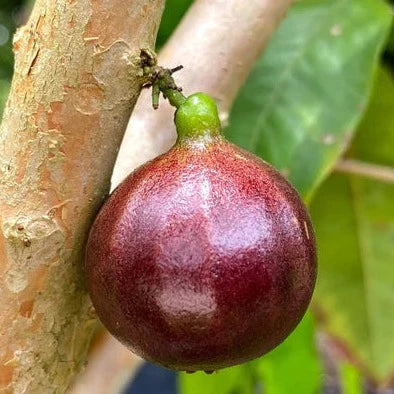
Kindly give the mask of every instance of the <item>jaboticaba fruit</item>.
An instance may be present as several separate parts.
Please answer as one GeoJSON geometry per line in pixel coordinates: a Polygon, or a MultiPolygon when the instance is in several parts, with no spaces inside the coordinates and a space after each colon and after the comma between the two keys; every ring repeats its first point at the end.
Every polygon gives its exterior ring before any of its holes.
{"type": "Polygon", "coordinates": [[[202,370],[211,371],[247,361],[266,353],[284,340],[301,320],[310,301],[316,278],[316,258],[314,233],[307,211],[293,187],[272,167],[257,157],[229,143],[222,136],[215,103],[206,95],[199,93],[188,97],[176,112],[178,140],[171,150],[136,170],[112,194],[97,217],[90,233],[87,249],[86,270],[91,297],[101,321],[116,338],[143,358],[169,368],[189,371],[202,370]]]}

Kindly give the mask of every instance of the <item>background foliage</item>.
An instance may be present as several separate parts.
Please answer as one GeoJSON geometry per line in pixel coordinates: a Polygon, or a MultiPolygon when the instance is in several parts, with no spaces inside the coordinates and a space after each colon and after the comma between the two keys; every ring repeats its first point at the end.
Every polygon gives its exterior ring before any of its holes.
{"type": "Polygon", "coordinates": [[[0,7],[0,117],[2,112],[8,92],[13,70],[12,39],[14,33],[17,25],[19,25],[23,19],[23,15],[26,10],[26,5],[27,1],[21,0],[1,0],[0,7]]]}
{"type": "MultiPolygon", "coordinates": [[[[210,375],[201,373],[179,376],[179,391],[183,394],[239,394],[254,393],[277,394],[312,394],[331,391],[346,394],[359,394],[394,386],[394,152],[394,30],[392,26],[392,5],[382,0],[300,0],[292,9],[255,67],[236,100],[226,132],[231,140],[271,162],[289,178],[309,205],[316,231],[319,250],[319,276],[312,309],[292,335],[279,347],[259,360],[210,375]],[[338,163],[344,158],[352,161],[353,175],[338,169],[338,163]]],[[[11,35],[24,16],[23,0],[2,0],[0,7],[0,114],[7,94],[12,71],[11,35]]],[[[192,1],[188,0],[168,0],[158,39],[158,49],[163,45],[192,1]]]]}

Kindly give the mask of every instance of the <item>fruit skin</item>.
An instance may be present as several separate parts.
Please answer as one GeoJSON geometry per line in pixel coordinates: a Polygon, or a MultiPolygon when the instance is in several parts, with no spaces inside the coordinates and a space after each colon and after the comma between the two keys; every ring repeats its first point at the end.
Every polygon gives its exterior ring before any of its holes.
{"type": "Polygon", "coordinates": [[[313,229],[307,212],[296,192],[276,170],[253,155],[229,143],[216,133],[183,139],[168,152],[136,170],[115,191],[100,212],[92,228],[87,246],[86,271],[91,297],[100,319],[112,334],[133,351],[146,359],[163,366],[179,370],[214,370],[248,361],[264,354],[284,340],[300,321],[310,301],[316,278],[316,255],[313,229]]]}

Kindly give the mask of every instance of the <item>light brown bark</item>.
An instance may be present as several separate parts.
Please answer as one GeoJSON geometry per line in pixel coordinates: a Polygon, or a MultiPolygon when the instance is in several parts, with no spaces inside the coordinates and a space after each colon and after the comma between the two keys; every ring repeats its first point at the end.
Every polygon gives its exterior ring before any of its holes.
{"type": "MultiPolygon", "coordinates": [[[[203,91],[214,97],[218,104],[222,122],[226,123],[233,101],[258,57],[266,46],[274,31],[294,0],[196,0],[172,37],[159,54],[159,65],[171,67],[182,63],[184,70],[174,75],[177,83],[188,94],[198,91],[203,91]]],[[[132,170],[146,161],[169,149],[174,142],[176,137],[173,121],[174,110],[166,103],[162,103],[157,111],[151,110],[150,92],[144,91],[141,96],[132,115],[129,126],[122,144],[113,175],[112,182],[114,188],[132,170]]]]}
{"type": "Polygon", "coordinates": [[[90,224],[109,188],[109,182],[117,150],[142,84],[139,61],[140,48],[153,47],[162,11],[164,0],[38,0],[27,24],[15,36],[16,67],[11,90],[0,132],[0,393],[63,393],[82,363],[95,321],[83,280],[83,250],[90,224]]]}

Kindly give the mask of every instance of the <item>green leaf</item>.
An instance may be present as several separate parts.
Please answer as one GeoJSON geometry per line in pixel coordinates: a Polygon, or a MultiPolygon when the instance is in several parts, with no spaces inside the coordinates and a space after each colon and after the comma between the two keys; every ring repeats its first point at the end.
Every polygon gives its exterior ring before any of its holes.
{"type": "Polygon", "coordinates": [[[185,394],[237,394],[251,394],[256,392],[256,387],[264,389],[264,394],[282,394],[295,393],[294,387],[297,387],[297,393],[312,394],[319,392],[322,376],[320,362],[314,344],[314,329],[313,320],[308,312],[303,320],[292,334],[279,346],[271,352],[258,360],[239,366],[218,371],[212,375],[207,375],[203,373],[187,374],[181,374],[179,379],[180,387],[180,393],[185,394]]]}
{"type": "Polygon", "coordinates": [[[355,158],[381,165],[394,167],[394,154],[393,150],[394,144],[394,82],[393,75],[387,70],[379,67],[375,84],[373,96],[351,147],[351,155],[355,158]]]}
{"type": "Polygon", "coordinates": [[[389,6],[381,0],[306,0],[296,4],[280,27],[240,93],[232,112],[227,133],[232,141],[257,154],[273,164],[287,176],[306,200],[310,199],[313,192],[325,177],[343,151],[358,122],[366,104],[376,61],[390,26],[391,14],[389,6]]]}
{"type": "Polygon", "coordinates": [[[278,347],[270,353],[253,363],[257,375],[263,383],[264,390],[264,394],[289,394],[287,393],[314,394],[320,392],[322,376],[321,366],[318,358],[314,340],[314,325],[311,317],[308,312],[303,320],[297,328],[285,341],[282,345],[278,347]]]}
{"type": "Polygon", "coordinates": [[[360,373],[357,368],[352,365],[348,363],[343,363],[340,367],[340,377],[342,385],[342,394],[363,394],[362,381],[360,373]]]}
{"type": "MultiPolygon", "coordinates": [[[[384,183],[358,176],[350,176],[335,174],[330,177],[318,191],[311,206],[311,211],[315,226],[319,247],[319,273],[315,300],[323,319],[324,327],[342,342],[364,368],[377,380],[384,381],[394,372],[394,264],[394,184],[384,183]]],[[[389,151],[394,141],[394,83],[388,72],[380,71],[372,102],[360,127],[351,151],[353,158],[379,164],[392,165],[394,173],[394,156],[389,151]]]]}
{"type": "Polygon", "coordinates": [[[384,380],[393,372],[394,358],[394,340],[392,331],[394,326],[394,268],[392,263],[394,259],[394,185],[378,183],[370,180],[342,175],[333,175],[326,181],[317,194],[311,208],[320,251],[318,285],[315,294],[315,299],[323,318],[324,327],[344,343],[364,367],[368,368],[371,374],[380,380],[384,380]]]}
{"type": "Polygon", "coordinates": [[[185,394],[253,394],[254,383],[250,368],[247,364],[218,371],[211,375],[208,375],[203,372],[199,372],[192,374],[181,373],[179,376],[179,385],[180,393],[185,394]]]}
{"type": "Polygon", "coordinates": [[[387,50],[392,53],[394,52],[394,25],[392,25],[391,30],[388,41],[387,46],[387,50]]]}

